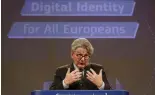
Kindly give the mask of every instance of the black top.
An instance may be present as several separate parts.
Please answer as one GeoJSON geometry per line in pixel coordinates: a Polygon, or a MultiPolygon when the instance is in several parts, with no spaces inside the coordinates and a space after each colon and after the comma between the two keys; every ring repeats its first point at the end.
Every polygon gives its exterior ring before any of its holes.
{"type": "MultiPolygon", "coordinates": [[[[106,77],[106,75],[102,66],[98,64],[91,64],[93,63],[90,64],[83,69],[84,71],[84,75],[80,81],[77,81],[69,85],[68,91],[69,90],[98,90],[97,86],[90,81],[86,78],[86,71],[89,70],[89,72],[91,67],[98,75],[99,73],[99,72],[102,68],[102,77],[105,84],[104,90],[110,90],[111,88],[108,81],[106,77]]],[[[65,65],[57,68],[56,72],[54,76],[54,80],[50,88],[50,90],[64,90],[64,88],[62,82],[64,79],[66,75],[68,68],[70,68],[70,72],[73,72],[71,71],[75,70],[74,65],[72,64],[67,64],[69,65],[65,65]]]]}

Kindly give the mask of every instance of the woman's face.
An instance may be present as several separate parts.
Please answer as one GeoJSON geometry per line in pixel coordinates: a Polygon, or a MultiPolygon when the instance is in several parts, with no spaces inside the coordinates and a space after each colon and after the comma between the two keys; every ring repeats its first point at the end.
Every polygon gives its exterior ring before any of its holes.
{"type": "Polygon", "coordinates": [[[75,65],[79,68],[83,68],[82,69],[88,65],[90,57],[87,50],[84,48],[80,47],[78,48],[74,51],[71,53],[71,56],[73,60],[75,65]]]}

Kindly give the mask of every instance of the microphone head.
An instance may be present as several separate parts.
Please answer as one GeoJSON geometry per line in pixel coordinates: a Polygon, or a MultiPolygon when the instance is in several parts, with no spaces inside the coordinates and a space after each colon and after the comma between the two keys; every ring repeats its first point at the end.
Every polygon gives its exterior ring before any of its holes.
{"type": "Polygon", "coordinates": [[[82,68],[80,68],[79,71],[81,72],[85,69],[82,68]]]}
{"type": "Polygon", "coordinates": [[[90,64],[88,65],[83,69],[85,70],[89,70],[90,68],[90,64]]]}

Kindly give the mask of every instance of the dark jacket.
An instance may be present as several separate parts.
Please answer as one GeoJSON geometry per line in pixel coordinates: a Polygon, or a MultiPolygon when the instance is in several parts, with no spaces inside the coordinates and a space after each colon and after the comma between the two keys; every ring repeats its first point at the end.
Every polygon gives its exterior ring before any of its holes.
{"type": "MultiPolygon", "coordinates": [[[[53,82],[50,88],[50,90],[64,90],[64,88],[62,82],[64,79],[66,75],[66,73],[68,69],[69,68],[70,68],[70,72],[72,72],[74,69],[75,71],[74,66],[73,64],[67,64],[69,65],[62,66],[57,68],[56,73],[55,73],[53,82]]],[[[73,82],[75,83],[70,84],[68,90],[98,90],[97,86],[90,81],[86,78],[86,73],[85,74],[84,72],[84,76],[81,81],[73,82]]],[[[98,74],[100,73],[98,72],[102,69],[103,69],[102,72],[103,75],[102,76],[103,80],[105,84],[105,85],[104,89],[107,90],[111,89],[111,88],[108,81],[106,77],[106,75],[102,66],[98,64],[92,64],[92,63],[88,65],[84,70],[86,72],[88,70],[90,71],[90,67],[91,68],[98,74]]]]}

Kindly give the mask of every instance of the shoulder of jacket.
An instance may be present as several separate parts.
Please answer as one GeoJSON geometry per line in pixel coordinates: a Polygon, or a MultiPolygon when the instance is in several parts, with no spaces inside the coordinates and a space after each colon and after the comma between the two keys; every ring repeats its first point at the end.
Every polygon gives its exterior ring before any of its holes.
{"type": "Polygon", "coordinates": [[[101,64],[91,63],[91,66],[94,67],[98,67],[102,68],[103,66],[101,64]]]}
{"type": "Polygon", "coordinates": [[[65,64],[67,65],[63,65],[57,68],[58,69],[65,69],[69,67],[71,65],[69,64],[65,64]]]}

